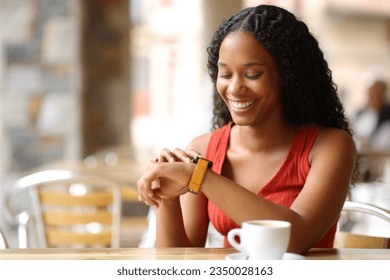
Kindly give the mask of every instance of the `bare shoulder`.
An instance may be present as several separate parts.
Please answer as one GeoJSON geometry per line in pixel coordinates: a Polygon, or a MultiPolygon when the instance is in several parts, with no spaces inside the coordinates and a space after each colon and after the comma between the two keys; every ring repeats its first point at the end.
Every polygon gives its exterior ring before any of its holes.
{"type": "Polygon", "coordinates": [[[205,155],[210,137],[211,135],[211,133],[208,133],[198,136],[191,140],[191,142],[187,145],[186,150],[194,150],[202,154],[203,155],[205,155]]]}
{"type": "Polygon", "coordinates": [[[351,135],[350,135],[345,131],[341,129],[334,128],[328,127],[323,127],[320,131],[318,136],[317,139],[318,143],[324,145],[328,144],[341,145],[345,145],[355,149],[355,144],[353,139],[351,135]]]}
{"type": "Polygon", "coordinates": [[[329,157],[329,153],[347,156],[351,158],[355,158],[356,154],[356,148],[355,143],[351,135],[350,135],[345,131],[341,129],[334,128],[328,127],[323,127],[320,131],[314,144],[312,151],[312,156],[316,154],[327,154],[329,157]]]}

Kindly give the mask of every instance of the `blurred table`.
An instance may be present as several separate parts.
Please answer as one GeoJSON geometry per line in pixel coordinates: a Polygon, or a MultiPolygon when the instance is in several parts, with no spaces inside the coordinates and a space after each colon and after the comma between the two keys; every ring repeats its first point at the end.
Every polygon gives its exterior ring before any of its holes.
{"type": "Polygon", "coordinates": [[[390,150],[386,149],[387,150],[381,149],[373,149],[369,147],[360,147],[358,151],[359,168],[361,173],[361,180],[366,181],[375,181],[379,180],[383,182],[387,182],[390,183],[390,150]]]}
{"type": "Polygon", "coordinates": [[[360,147],[358,151],[358,155],[363,157],[365,156],[382,157],[386,157],[390,158],[390,150],[386,149],[376,149],[368,147],[360,147]]]}
{"type": "MultiPolygon", "coordinates": [[[[233,249],[217,248],[131,248],[125,249],[120,249],[10,249],[0,250],[0,260],[65,260],[69,259],[74,260],[82,260],[86,259],[91,260],[223,260],[227,255],[237,252],[233,249]]],[[[303,256],[308,260],[390,260],[390,250],[386,249],[312,249],[303,256]]]]}
{"type": "Polygon", "coordinates": [[[118,182],[123,186],[122,193],[122,197],[124,201],[136,201],[138,197],[137,187],[136,183],[145,170],[146,167],[143,165],[130,160],[122,160],[114,165],[110,165],[99,163],[93,164],[83,161],[72,161],[60,160],[44,165],[40,167],[35,170],[29,171],[32,172],[48,169],[63,169],[75,171],[91,172],[93,173],[95,172],[101,175],[107,176],[114,179],[118,182]]]}

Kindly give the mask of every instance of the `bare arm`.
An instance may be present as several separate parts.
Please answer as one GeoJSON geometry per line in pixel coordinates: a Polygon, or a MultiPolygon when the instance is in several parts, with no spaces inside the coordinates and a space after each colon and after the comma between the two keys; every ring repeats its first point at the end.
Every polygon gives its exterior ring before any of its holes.
{"type": "MultiPolygon", "coordinates": [[[[233,181],[207,170],[202,186],[202,193],[238,224],[250,219],[278,219],[290,221],[292,225],[292,236],[289,251],[301,253],[312,247],[329,229],[336,222],[346,197],[356,155],[355,147],[351,137],[341,130],[325,129],[317,139],[310,156],[311,168],[303,189],[293,204],[290,209],[266,200],[238,185],[233,181]]],[[[168,177],[174,180],[181,189],[180,192],[185,193],[188,182],[194,168],[193,164],[180,163],[170,169],[162,164],[156,165],[154,170],[149,173],[145,179],[150,176],[149,181],[151,178],[168,177]]],[[[170,191],[164,192],[163,185],[157,195],[164,200],[170,197],[170,191]]],[[[147,179],[140,187],[148,189],[147,179]]],[[[154,197],[149,197],[150,201],[154,201],[154,197]]]]}
{"type": "MultiPolygon", "coordinates": [[[[191,193],[187,193],[180,196],[167,200],[162,200],[158,205],[157,211],[156,247],[204,247],[206,240],[209,221],[208,218],[207,207],[208,199],[200,192],[198,196],[191,193]]],[[[195,149],[204,153],[208,140],[208,135],[195,138],[187,147],[188,154],[182,153],[186,155],[183,160],[175,156],[168,151],[163,150],[160,156],[160,162],[178,162],[187,161],[195,155],[200,154],[199,152],[195,152],[195,149]]]]}
{"type": "Polygon", "coordinates": [[[224,212],[238,224],[251,219],[278,219],[290,221],[292,225],[292,234],[289,251],[301,253],[309,249],[323,236],[337,220],[347,194],[356,156],[355,146],[350,136],[341,131],[333,130],[323,133],[317,141],[316,145],[313,149],[311,159],[311,168],[303,189],[293,204],[290,209],[273,203],[261,198],[244,188],[238,188],[234,182],[210,172],[206,176],[206,182],[203,186],[203,193],[224,212]]]}
{"type": "Polygon", "coordinates": [[[174,199],[161,202],[157,210],[157,218],[156,247],[204,247],[206,241],[208,225],[207,208],[207,199],[202,193],[197,196],[189,193],[181,196],[180,199],[174,199]]]}

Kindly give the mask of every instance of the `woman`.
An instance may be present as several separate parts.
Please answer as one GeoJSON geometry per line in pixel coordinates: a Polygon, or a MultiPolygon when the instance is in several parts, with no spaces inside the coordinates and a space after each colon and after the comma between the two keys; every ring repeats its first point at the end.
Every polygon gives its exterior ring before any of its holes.
{"type": "MultiPolygon", "coordinates": [[[[229,230],[239,226],[243,221],[258,219],[274,219],[290,221],[292,225],[291,239],[288,251],[302,253],[313,247],[332,247],[337,221],[347,194],[353,172],[356,155],[355,147],[348,124],[327,64],[315,38],[309,32],[307,26],[286,10],[275,6],[261,5],[243,10],[222,23],[217,30],[208,49],[208,64],[209,72],[218,92],[214,96],[214,132],[195,138],[184,151],[179,149],[172,151],[164,149],[138,182],[139,200],[157,207],[157,234],[156,247],[205,246],[209,220],[225,238],[223,246],[228,247],[226,236],[229,230]],[[212,170],[206,169],[203,176],[202,166],[191,162],[196,155],[213,162],[212,170]],[[192,194],[189,189],[198,193],[192,194]]],[[[204,164],[204,160],[197,161],[204,164]]]]}

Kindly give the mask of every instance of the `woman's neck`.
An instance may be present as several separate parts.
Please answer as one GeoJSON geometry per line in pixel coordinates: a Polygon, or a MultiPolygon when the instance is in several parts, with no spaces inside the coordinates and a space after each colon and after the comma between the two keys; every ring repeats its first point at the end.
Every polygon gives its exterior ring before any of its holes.
{"type": "Polygon", "coordinates": [[[232,129],[231,138],[231,147],[238,147],[249,152],[264,152],[279,148],[286,145],[290,146],[300,126],[287,123],[284,123],[280,125],[272,125],[258,127],[248,126],[242,126],[234,125],[232,129]]]}

